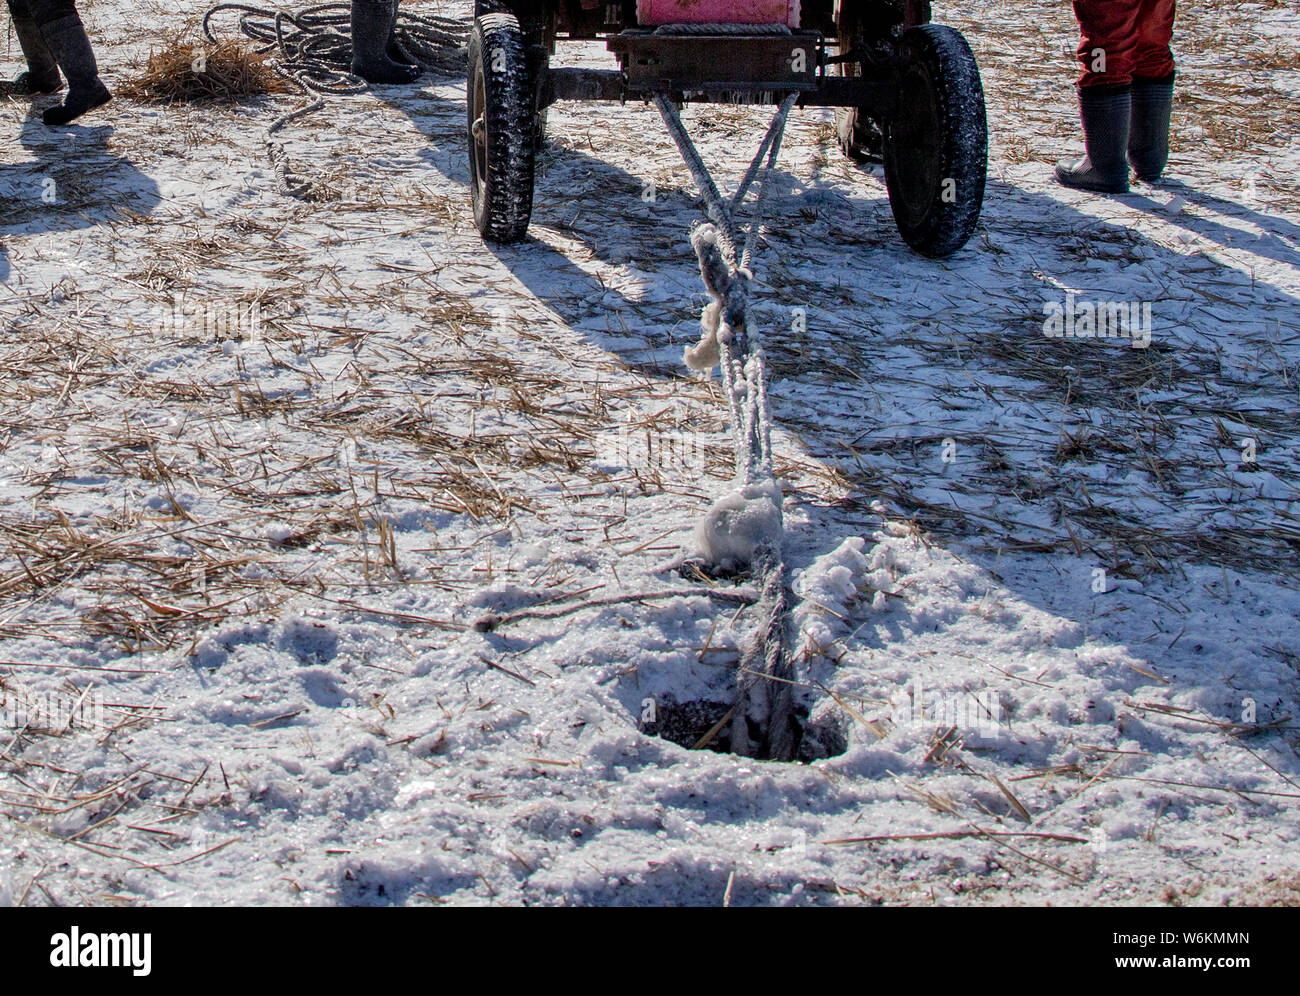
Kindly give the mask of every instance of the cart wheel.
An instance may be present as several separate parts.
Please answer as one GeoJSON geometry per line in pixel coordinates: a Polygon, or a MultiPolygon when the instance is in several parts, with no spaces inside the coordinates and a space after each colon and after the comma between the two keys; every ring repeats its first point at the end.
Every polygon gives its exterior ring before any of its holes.
{"type": "Polygon", "coordinates": [[[467,114],[472,202],[476,226],[487,241],[507,244],[521,240],[527,231],[532,209],[537,142],[534,87],[528,70],[524,37],[515,15],[497,12],[476,18],[469,39],[467,57],[467,114]]]}
{"type": "Polygon", "coordinates": [[[963,35],[950,27],[928,24],[907,30],[900,41],[900,53],[905,61],[900,74],[899,105],[896,114],[887,122],[883,153],[885,176],[892,211],[903,239],[918,253],[939,259],[961,249],[973,232],[980,216],[987,168],[987,129],[984,98],[978,66],[963,35]]]}

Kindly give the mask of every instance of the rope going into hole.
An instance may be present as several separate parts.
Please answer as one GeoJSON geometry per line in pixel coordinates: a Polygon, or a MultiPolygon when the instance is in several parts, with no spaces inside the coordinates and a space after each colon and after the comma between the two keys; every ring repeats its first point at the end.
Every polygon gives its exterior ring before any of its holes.
{"type": "Polygon", "coordinates": [[[753,549],[749,564],[760,582],[763,625],[742,651],[738,667],[738,688],[731,733],[732,752],[789,761],[794,754],[792,630],[790,615],[794,599],[781,548],[782,523],[780,490],[774,475],[764,355],[748,305],[752,257],[788,117],[799,95],[791,94],[782,101],[746,173],[730,201],[724,199],[680,119],[677,107],[665,94],[655,95],[656,105],[703,198],[711,224],[695,224],[690,235],[711,300],[701,318],[702,340],[686,352],[686,365],[699,371],[719,365],[735,455],[736,491],[716,501],[710,512],[742,502],[770,503],[772,521],[753,549]],[[735,214],[756,181],[758,186],[743,246],[740,242],[735,214]],[[756,742],[751,735],[751,727],[762,731],[756,742]]]}

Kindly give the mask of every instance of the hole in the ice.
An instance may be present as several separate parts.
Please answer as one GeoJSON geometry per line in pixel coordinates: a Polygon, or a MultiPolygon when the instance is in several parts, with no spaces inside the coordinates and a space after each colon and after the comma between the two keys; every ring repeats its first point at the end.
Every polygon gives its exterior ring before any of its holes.
{"type": "MultiPolygon", "coordinates": [[[[707,700],[689,700],[679,701],[665,695],[656,702],[655,721],[641,723],[642,732],[668,740],[688,749],[707,749],[721,753],[732,753],[732,719],[715,729],[732,708],[730,702],[707,700]],[[712,732],[712,737],[703,743],[712,732]]],[[[843,754],[848,748],[847,728],[838,718],[831,717],[810,721],[806,705],[796,705],[793,718],[796,762],[806,763],[843,754]]],[[[758,742],[761,738],[761,730],[750,729],[751,740],[758,742]]]]}

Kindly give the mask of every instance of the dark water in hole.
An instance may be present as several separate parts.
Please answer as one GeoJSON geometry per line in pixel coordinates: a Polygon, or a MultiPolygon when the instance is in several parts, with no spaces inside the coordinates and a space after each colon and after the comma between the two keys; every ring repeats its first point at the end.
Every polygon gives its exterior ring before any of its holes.
{"type": "MultiPolygon", "coordinates": [[[[665,697],[656,703],[657,722],[643,724],[642,732],[663,738],[691,750],[731,708],[730,702],[703,700],[686,700],[681,702],[665,697]]],[[[807,706],[796,705],[794,718],[796,747],[795,761],[803,763],[843,754],[847,748],[847,726],[837,720],[809,723],[807,706]]],[[[706,747],[720,753],[731,753],[731,721],[727,722],[706,747]]],[[[757,741],[759,731],[755,730],[751,734],[757,741]]]]}

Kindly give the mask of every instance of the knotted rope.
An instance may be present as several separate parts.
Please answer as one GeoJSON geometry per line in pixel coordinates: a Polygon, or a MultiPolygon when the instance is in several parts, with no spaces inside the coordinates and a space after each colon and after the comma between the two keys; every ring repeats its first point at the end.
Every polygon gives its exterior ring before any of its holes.
{"type": "Polygon", "coordinates": [[[681,121],[677,108],[664,94],[654,100],[702,196],[711,224],[696,224],[690,236],[711,301],[701,314],[702,339],[683,357],[690,368],[703,371],[718,365],[729,409],[729,424],[734,447],[737,492],[716,502],[710,516],[721,507],[736,508],[739,503],[771,502],[773,526],[758,536],[749,565],[761,579],[763,625],[741,653],[731,740],[734,752],[788,761],[794,752],[790,608],[794,602],[781,549],[781,494],[774,476],[764,359],[757,329],[749,311],[750,266],[786,124],[798,94],[791,94],[782,101],[741,183],[729,202],[723,197],[681,121]],[[741,249],[735,216],[755,181],[759,186],[741,249]],[[751,726],[762,732],[756,742],[751,733],[751,726]]]}

